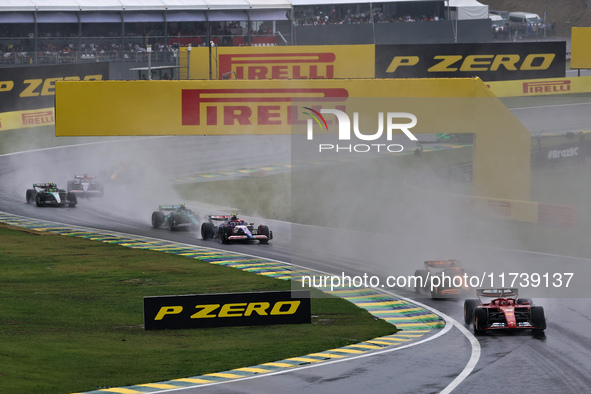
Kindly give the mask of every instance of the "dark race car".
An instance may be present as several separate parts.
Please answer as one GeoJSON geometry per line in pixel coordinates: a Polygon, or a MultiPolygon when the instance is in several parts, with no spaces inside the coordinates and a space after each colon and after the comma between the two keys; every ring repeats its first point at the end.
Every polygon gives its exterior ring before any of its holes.
{"type": "Polygon", "coordinates": [[[199,221],[193,211],[181,203],[177,205],[160,205],[157,211],[153,211],[151,220],[153,228],[167,228],[171,230],[184,230],[191,231],[199,229],[199,221]]]}
{"type": "Polygon", "coordinates": [[[73,180],[68,181],[67,187],[67,191],[75,194],[78,196],[88,197],[95,196],[103,196],[104,189],[102,184],[96,181],[94,176],[85,174],[81,175],[75,175],[73,180]]]}
{"type": "Polygon", "coordinates": [[[208,215],[208,221],[204,222],[201,227],[201,235],[204,240],[217,239],[222,243],[228,243],[236,241],[258,241],[264,244],[268,243],[273,238],[273,234],[266,225],[260,225],[256,228],[253,223],[247,223],[243,220],[239,219],[235,213],[231,215],[208,215]]]}
{"type": "Polygon", "coordinates": [[[470,290],[465,275],[465,271],[461,264],[458,260],[437,260],[435,261],[424,261],[424,269],[415,271],[416,282],[415,291],[419,292],[424,290],[430,293],[432,298],[455,298],[466,295],[470,290]]]}
{"type": "Polygon", "coordinates": [[[63,189],[59,189],[55,183],[50,182],[48,183],[37,183],[33,184],[33,189],[28,189],[26,192],[26,202],[29,203],[35,202],[38,207],[42,206],[73,207],[77,206],[77,199],[76,195],[63,189]]]}
{"type": "Polygon", "coordinates": [[[518,289],[514,288],[501,288],[497,289],[476,289],[478,299],[467,299],[464,303],[464,319],[467,324],[473,324],[475,334],[481,334],[487,331],[494,330],[521,330],[528,329],[532,330],[534,334],[541,334],[546,328],[546,321],[543,307],[539,306],[534,306],[530,299],[522,298],[518,298],[518,289]]]}

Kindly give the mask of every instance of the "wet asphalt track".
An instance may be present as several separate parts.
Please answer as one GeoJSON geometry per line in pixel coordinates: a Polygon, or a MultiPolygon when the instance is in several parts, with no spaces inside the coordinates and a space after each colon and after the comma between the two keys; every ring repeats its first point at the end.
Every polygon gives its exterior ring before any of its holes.
{"type": "MultiPolygon", "coordinates": [[[[0,157],[0,210],[14,214],[65,223],[174,240],[182,242],[219,248],[221,244],[203,242],[197,234],[172,232],[150,228],[150,214],[158,204],[178,202],[178,198],[166,181],[180,175],[283,163],[289,162],[289,138],[280,136],[218,137],[162,137],[123,139],[115,143],[60,148],[0,157]],[[101,200],[82,200],[75,209],[38,208],[24,202],[25,191],[34,182],[53,181],[65,186],[67,180],[77,172],[99,173],[117,163],[135,160],[148,171],[141,180],[124,183],[114,182],[107,185],[105,198],[101,200]]],[[[591,384],[591,342],[588,337],[591,327],[591,303],[589,298],[534,299],[536,303],[545,307],[548,324],[545,337],[536,339],[529,333],[495,334],[478,337],[482,353],[472,373],[454,389],[454,393],[543,392],[577,393],[588,392],[591,384]]],[[[464,369],[470,358],[470,342],[456,327],[445,335],[421,345],[371,357],[302,369],[267,377],[183,390],[182,393],[298,393],[303,391],[313,393],[389,392],[398,393],[431,393],[443,391],[464,369]]],[[[302,229],[287,223],[267,221],[276,236],[270,245],[223,245],[230,250],[290,262],[304,263],[307,267],[333,273],[391,275],[390,267],[378,264],[360,267],[359,257],[349,251],[341,256],[333,250],[326,252],[319,248],[302,256],[291,250],[291,232],[302,234],[302,229]]],[[[588,118],[590,105],[525,110],[513,112],[532,130],[547,129],[549,124],[556,121],[560,131],[567,130],[571,118],[575,129],[588,118]]],[[[531,260],[531,264],[591,264],[586,260],[521,252],[481,250],[476,245],[463,251],[468,259],[482,254],[492,264],[501,257],[505,262],[531,260]]],[[[443,300],[417,299],[439,310],[462,323],[462,301],[443,300]]],[[[409,256],[408,270],[412,273],[423,256],[409,256]]],[[[418,295],[409,289],[397,290],[397,294],[414,298],[418,295]]],[[[315,229],[306,228],[304,232],[313,239],[315,229]]],[[[201,207],[203,214],[210,213],[216,207],[201,207]]],[[[377,238],[374,242],[388,242],[377,238]]]]}

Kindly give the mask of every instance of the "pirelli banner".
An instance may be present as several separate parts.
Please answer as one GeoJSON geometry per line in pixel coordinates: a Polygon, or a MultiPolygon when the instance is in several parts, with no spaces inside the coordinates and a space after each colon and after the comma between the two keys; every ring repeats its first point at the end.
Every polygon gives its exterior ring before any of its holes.
{"type": "Polygon", "coordinates": [[[478,77],[485,81],[564,77],[566,65],[566,42],[562,41],[534,42],[516,42],[453,44],[393,45],[346,45],[271,47],[221,47],[211,50],[204,47],[193,48],[189,54],[184,47],[180,62],[188,68],[181,68],[181,79],[221,79],[244,80],[364,78],[441,78],[478,77]],[[190,54],[190,63],[186,60],[190,54]]]}
{"type": "MultiPolygon", "coordinates": [[[[374,67],[375,45],[336,45],[334,46],[246,47],[217,47],[211,51],[211,63],[209,59],[209,48],[203,47],[191,48],[190,79],[230,79],[234,80],[305,79],[374,78],[374,67]]],[[[187,69],[182,68],[181,73],[187,69]]]]}
{"type": "Polygon", "coordinates": [[[578,94],[591,92],[591,77],[575,77],[571,78],[560,78],[536,79],[509,81],[498,81],[486,83],[490,90],[498,97],[521,97],[530,96],[553,95],[578,94]]]}
{"type": "Polygon", "coordinates": [[[477,43],[455,44],[393,45],[376,45],[375,70],[375,78],[439,78],[478,77],[484,81],[492,81],[543,78],[556,78],[565,76],[566,64],[566,41],[549,41],[547,42],[477,43]]]}
{"type": "MultiPolygon", "coordinates": [[[[349,119],[355,119],[355,112],[374,120],[384,119],[383,113],[403,113],[412,115],[411,126],[405,126],[390,120],[385,121],[388,139],[394,133],[403,134],[407,127],[412,127],[412,133],[432,134],[437,132],[476,133],[473,165],[473,186],[475,193],[500,198],[526,200],[530,199],[529,180],[531,134],[491,92],[479,78],[433,79],[332,79],[251,81],[247,80],[185,81],[62,81],[56,83],[56,136],[177,135],[242,135],[269,134],[306,135],[310,118],[307,107],[321,112],[323,108],[345,111],[349,119]],[[503,161],[498,160],[498,152],[503,152],[503,161]]],[[[328,119],[326,124],[339,125],[338,130],[331,126],[331,131],[346,138],[348,121],[333,118],[328,119]]],[[[312,140],[307,148],[316,149],[312,140]]]]}
{"type": "Polygon", "coordinates": [[[481,80],[471,79],[387,79],[322,79],[324,80],[214,81],[64,81],[56,82],[56,136],[174,135],[203,135],[291,134],[291,125],[307,123],[299,108],[322,100],[336,105],[345,104],[351,97],[424,97],[493,97],[481,80]]]}
{"type": "Polygon", "coordinates": [[[16,67],[0,69],[0,130],[15,129],[55,124],[54,105],[55,85],[56,81],[88,81],[105,80],[109,78],[109,66],[107,62],[97,63],[16,67]]]}
{"type": "Polygon", "coordinates": [[[144,297],[144,322],[146,330],[167,329],[184,329],[235,326],[243,326],[281,324],[298,324],[311,322],[310,291],[274,291],[270,292],[238,293],[195,295],[144,297]]]}

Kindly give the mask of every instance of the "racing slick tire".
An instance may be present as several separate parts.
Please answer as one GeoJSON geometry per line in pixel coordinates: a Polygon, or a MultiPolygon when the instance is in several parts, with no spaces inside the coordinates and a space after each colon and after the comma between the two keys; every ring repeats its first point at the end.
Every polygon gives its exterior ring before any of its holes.
{"type": "Polygon", "coordinates": [[[77,204],[78,203],[76,194],[71,192],[68,192],[66,199],[68,207],[75,207],[77,204]]]}
{"type": "Polygon", "coordinates": [[[152,225],[154,228],[158,228],[163,224],[164,220],[164,214],[160,211],[155,211],[154,213],[153,211],[151,222],[152,220],[152,225]]]}
{"type": "Polygon", "coordinates": [[[418,279],[415,283],[415,290],[418,294],[422,289],[426,289],[427,285],[426,280],[427,282],[428,272],[425,270],[416,270],[414,275],[415,277],[419,277],[423,278],[421,280],[422,286],[419,286],[419,282],[418,279]]]}
{"type": "Polygon", "coordinates": [[[533,334],[538,334],[542,333],[546,328],[546,322],[544,310],[542,306],[531,307],[531,324],[539,328],[533,329],[533,334]]]}
{"type": "Polygon", "coordinates": [[[26,192],[26,200],[27,204],[32,203],[34,200],[35,202],[36,193],[35,189],[28,189],[26,192]]]}
{"type": "Polygon", "coordinates": [[[484,328],[487,323],[488,317],[488,313],[486,309],[480,308],[475,308],[474,313],[475,317],[473,325],[474,329],[474,333],[477,335],[482,334],[486,331],[485,330],[484,328]]]}
{"type": "Polygon", "coordinates": [[[431,288],[430,292],[432,300],[433,299],[438,299],[442,298],[438,290],[440,289],[437,287],[433,287],[435,288],[431,288]]]}
{"type": "Polygon", "coordinates": [[[212,223],[206,222],[202,223],[201,230],[201,235],[203,240],[209,240],[213,238],[214,234],[214,226],[212,223]]]}
{"type": "Polygon", "coordinates": [[[219,235],[220,241],[222,244],[226,244],[229,243],[229,236],[231,235],[231,231],[233,231],[229,228],[224,226],[220,228],[219,235]]]}
{"type": "Polygon", "coordinates": [[[176,230],[176,226],[180,221],[180,220],[179,216],[175,214],[171,214],[170,220],[169,223],[169,228],[171,231],[175,231],[176,230]]]}
{"type": "Polygon", "coordinates": [[[478,299],[466,299],[464,302],[464,322],[467,324],[472,324],[474,320],[474,313],[476,309],[476,307],[480,304],[478,299]]]}
{"type": "Polygon", "coordinates": [[[37,207],[41,207],[42,205],[41,196],[38,194],[36,194],[35,199],[36,205],[37,207]]]}
{"type": "Polygon", "coordinates": [[[267,236],[267,239],[261,239],[260,242],[262,244],[267,244],[268,242],[271,238],[271,233],[267,225],[260,225],[259,228],[259,234],[267,236]]]}
{"type": "Polygon", "coordinates": [[[528,298],[518,298],[516,301],[518,305],[523,305],[527,303],[528,304],[531,306],[533,306],[534,305],[532,300],[528,298]]]}

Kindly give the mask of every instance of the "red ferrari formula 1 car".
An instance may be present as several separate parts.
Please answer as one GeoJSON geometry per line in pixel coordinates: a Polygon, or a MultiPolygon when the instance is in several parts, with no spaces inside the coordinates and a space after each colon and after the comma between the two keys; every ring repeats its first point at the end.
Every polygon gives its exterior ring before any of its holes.
{"type": "Polygon", "coordinates": [[[479,299],[467,299],[464,303],[464,319],[467,324],[473,324],[475,334],[481,334],[490,330],[519,330],[528,329],[532,330],[534,334],[541,334],[546,328],[546,321],[543,307],[539,306],[534,306],[530,299],[518,298],[518,289],[514,288],[501,288],[497,289],[477,289],[476,292],[479,299]]]}

